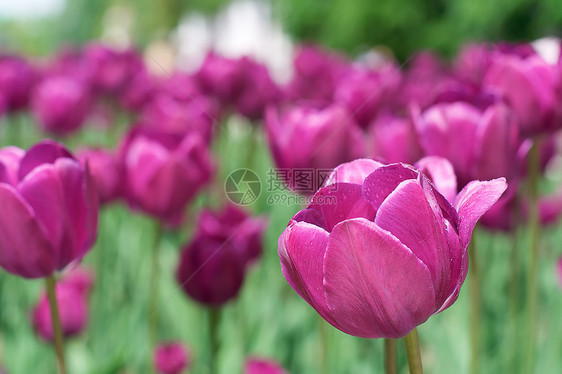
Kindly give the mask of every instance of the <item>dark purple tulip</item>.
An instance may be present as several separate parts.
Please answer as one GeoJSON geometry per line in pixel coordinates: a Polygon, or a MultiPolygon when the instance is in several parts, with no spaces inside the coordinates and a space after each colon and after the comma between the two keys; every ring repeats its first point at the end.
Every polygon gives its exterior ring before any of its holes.
{"type": "Polygon", "coordinates": [[[34,82],[35,74],[32,67],[23,59],[16,56],[0,55],[0,92],[4,98],[6,109],[12,111],[23,109],[27,106],[30,98],[32,86],[34,82]]]}
{"type": "Polygon", "coordinates": [[[252,357],[251,357],[246,360],[244,374],[286,374],[287,372],[276,362],[272,360],[252,357]]]}
{"type": "Polygon", "coordinates": [[[306,107],[295,107],[289,110],[280,117],[279,113],[273,108],[268,109],[266,119],[267,134],[272,154],[277,167],[282,168],[332,168],[342,163],[364,156],[365,152],[364,136],[348,111],[341,105],[335,104],[323,109],[318,109],[306,107]]]}
{"type": "Polygon", "coordinates": [[[420,138],[421,145],[427,155],[434,155],[447,158],[453,165],[459,181],[459,187],[462,187],[472,180],[485,180],[503,176],[509,179],[515,176],[518,171],[517,154],[520,146],[517,118],[511,110],[503,104],[496,104],[482,111],[467,103],[458,102],[438,104],[429,108],[421,114],[414,112],[413,118],[420,138]]]}
{"type": "Polygon", "coordinates": [[[106,204],[113,201],[122,196],[123,190],[123,167],[113,152],[109,150],[96,148],[78,150],[77,157],[83,165],[87,164],[96,186],[101,204],[106,204]]]}
{"type": "Polygon", "coordinates": [[[174,134],[160,132],[154,129],[141,126],[137,126],[128,135],[121,146],[119,157],[121,163],[125,169],[125,195],[133,208],[138,209],[163,220],[172,225],[180,223],[186,206],[206,183],[210,181],[214,172],[214,165],[206,143],[199,134],[192,132],[182,136],[174,134]]]}
{"type": "Polygon", "coordinates": [[[229,239],[245,259],[249,263],[259,258],[262,252],[262,236],[268,224],[267,219],[260,217],[253,218],[241,208],[229,203],[217,211],[205,209],[201,212],[198,222],[197,235],[213,237],[218,238],[225,241],[229,239]]]}
{"type": "MultiPolygon", "coordinates": [[[[460,192],[452,203],[439,193],[431,182],[414,167],[404,164],[390,164],[376,169],[366,177],[362,184],[340,182],[320,189],[314,196],[308,208],[297,213],[279,238],[279,254],[284,276],[297,293],[315,309],[326,321],[347,334],[368,338],[398,338],[404,336],[431,316],[448,308],[456,300],[468,270],[467,249],[475,223],[497,200],[507,188],[505,179],[501,178],[487,182],[473,181],[460,192]]],[[[338,180],[359,179],[357,175],[345,175],[364,168],[366,161],[360,160],[362,167],[334,170],[338,180]]]]}
{"type": "MultiPolygon", "coordinates": [[[[56,284],[56,295],[59,311],[62,330],[64,337],[70,337],[80,334],[86,327],[88,319],[88,295],[93,281],[90,274],[77,270],[78,274],[74,276],[72,271],[68,278],[63,279],[56,284]]],[[[42,339],[49,341],[53,339],[53,332],[50,307],[47,295],[43,290],[37,305],[33,309],[32,317],[34,329],[42,339]]]]}
{"type": "Polygon", "coordinates": [[[167,343],[159,344],[154,350],[154,365],[158,374],[179,374],[186,370],[188,370],[191,365],[191,353],[181,342],[168,342],[167,343]]]}
{"type": "Polygon", "coordinates": [[[280,90],[270,76],[266,67],[249,58],[243,59],[245,71],[247,70],[244,89],[236,99],[234,105],[237,112],[251,120],[263,119],[265,109],[267,106],[276,104],[279,100],[281,96],[280,90]]]}
{"type": "Polygon", "coordinates": [[[97,232],[98,199],[94,183],[88,171],[60,144],[47,139],[30,148],[27,152],[15,147],[0,148],[0,206],[10,215],[0,214],[0,265],[9,272],[27,278],[47,277],[71,263],[80,260],[94,244],[97,232]]]}
{"type": "Polygon", "coordinates": [[[76,130],[82,125],[91,108],[91,99],[89,89],[83,82],[70,76],[51,76],[40,82],[36,88],[32,98],[32,104],[33,112],[40,126],[48,132],[61,135],[67,134],[76,130]]]}
{"type": "Polygon", "coordinates": [[[532,55],[526,58],[522,58],[514,55],[506,55],[496,54],[486,75],[484,82],[486,86],[499,92],[519,117],[521,133],[525,136],[534,135],[560,127],[555,119],[556,93],[559,75],[554,66],[548,64],[537,55],[532,55]]]}
{"type": "Polygon", "coordinates": [[[356,67],[348,69],[341,78],[336,88],[334,96],[334,101],[343,104],[348,110],[359,125],[364,128],[368,126],[375,118],[382,106],[390,104],[400,84],[401,76],[400,70],[392,64],[388,63],[377,70],[372,70],[365,67],[356,67]]]}
{"type": "Polygon", "coordinates": [[[293,76],[287,87],[287,96],[292,100],[303,100],[318,101],[326,103],[332,100],[336,87],[347,67],[348,63],[345,58],[315,46],[301,46],[297,51],[293,63],[294,72],[293,76]]]}
{"type": "Polygon", "coordinates": [[[119,101],[123,107],[129,110],[137,112],[141,111],[145,106],[150,101],[156,90],[156,81],[146,70],[140,69],[123,88],[119,94],[119,101]]]}
{"type": "Polygon", "coordinates": [[[262,218],[251,218],[242,210],[232,205],[228,205],[216,212],[204,210],[199,217],[197,229],[192,240],[187,244],[182,252],[176,275],[178,282],[186,293],[196,301],[209,306],[217,307],[236,297],[242,285],[247,266],[261,254],[261,239],[266,223],[262,218]]]}
{"type": "Polygon", "coordinates": [[[422,150],[418,140],[418,136],[412,123],[409,119],[397,117],[390,114],[382,114],[372,123],[369,129],[369,135],[372,146],[370,156],[390,163],[399,162],[412,163],[417,160],[422,156],[422,150]]]}

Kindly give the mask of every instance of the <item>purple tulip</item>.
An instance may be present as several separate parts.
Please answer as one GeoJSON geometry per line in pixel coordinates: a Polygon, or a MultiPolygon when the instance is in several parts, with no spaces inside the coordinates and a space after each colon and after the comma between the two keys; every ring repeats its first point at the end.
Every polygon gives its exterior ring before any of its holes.
{"type": "Polygon", "coordinates": [[[96,188],[100,200],[100,204],[106,204],[115,200],[121,197],[123,193],[123,168],[116,156],[112,151],[99,148],[93,149],[82,149],[77,152],[77,157],[83,165],[88,165],[89,169],[97,188],[96,188]]]}
{"type": "Polygon", "coordinates": [[[35,74],[32,67],[22,58],[15,56],[0,55],[0,92],[4,98],[7,111],[15,111],[25,108],[28,104],[30,98],[31,90],[35,78],[35,74]]]}
{"type": "Polygon", "coordinates": [[[276,362],[272,360],[252,357],[251,357],[246,360],[244,374],[286,374],[286,371],[276,362]]]}
{"type": "MultiPolygon", "coordinates": [[[[405,164],[391,164],[378,168],[367,176],[363,183],[336,183],[320,189],[314,196],[308,208],[297,213],[279,238],[279,252],[283,273],[290,285],[327,321],[340,330],[351,335],[369,338],[398,338],[404,336],[431,316],[448,308],[456,300],[467,273],[468,261],[466,254],[472,231],[479,217],[496,202],[507,187],[504,177],[488,182],[473,181],[463,189],[451,205],[426,177],[413,167],[405,164]]],[[[359,179],[336,170],[338,180],[359,179]]]]}
{"type": "Polygon", "coordinates": [[[486,86],[499,92],[513,109],[520,119],[521,134],[525,136],[534,135],[560,127],[555,119],[556,93],[559,77],[554,66],[548,64],[537,55],[524,58],[514,55],[505,55],[497,54],[494,58],[492,64],[488,70],[484,82],[486,86]]]}
{"type": "Polygon", "coordinates": [[[242,256],[246,258],[246,262],[250,263],[259,258],[262,252],[262,236],[268,224],[267,219],[260,217],[252,217],[239,207],[233,204],[228,203],[218,211],[213,211],[205,209],[200,213],[197,230],[197,235],[213,237],[224,241],[231,240],[242,256]]]}
{"type": "Polygon", "coordinates": [[[157,346],[154,351],[154,365],[158,374],[180,374],[183,370],[188,370],[191,365],[191,353],[181,342],[168,342],[157,346]]]}
{"type": "Polygon", "coordinates": [[[461,50],[457,56],[454,63],[454,69],[457,76],[463,81],[477,86],[481,85],[492,60],[492,51],[489,45],[483,44],[466,44],[461,50]]]}
{"type": "MultiPolygon", "coordinates": [[[[88,319],[88,295],[93,281],[91,275],[79,270],[70,273],[68,278],[63,279],[56,284],[56,295],[59,311],[62,330],[64,337],[70,337],[80,334],[86,327],[88,319]]],[[[47,341],[53,340],[53,331],[49,301],[46,293],[43,290],[37,305],[33,308],[32,319],[34,329],[41,338],[47,341]]]]}
{"type": "Polygon", "coordinates": [[[52,76],[46,78],[37,86],[32,99],[32,106],[35,117],[42,128],[47,131],[56,134],[62,135],[70,133],[79,128],[83,123],[91,108],[91,100],[88,88],[83,82],[70,76],[52,76]]]}
{"type": "Polygon", "coordinates": [[[140,69],[123,88],[119,94],[119,101],[123,107],[135,112],[141,111],[145,106],[150,101],[156,90],[156,83],[154,78],[144,69],[140,69]]]}
{"type": "Polygon", "coordinates": [[[390,63],[383,66],[377,70],[373,70],[360,67],[349,69],[338,84],[334,96],[334,101],[341,103],[346,106],[348,110],[359,125],[364,128],[368,126],[375,118],[380,109],[384,105],[388,105],[392,100],[399,86],[401,78],[401,72],[397,67],[390,63]]]}
{"type": "Polygon", "coordinates": [[[370,125],[369,134],[372,146],[371,151],[371,156],[391,163],[398,162],[412,163],[417,160],[422,156],[422,151],[415,128],[410,120],[398,117],[388,114],[378,115],[376,120],[370,125]]]}
{"type": "Polygon", "coordinates": [[[262,250],[261,239],[266,223],[262,218],[251,218],[239,208],[232,205],[228,205],[219,211],[215,212],[204,210],[199,217],[197,230],[193,239],[187,244],[182,253],[176,275],[178,282],[186,293],[198,302],[211,306],[219,306],[236,297],[242,285],[247,266],[259,256],[262,250]]]}
{"type": "Polygon", "coordinates": [[[470,104],[459,102],[438,104],[421,113],[414,111],[413,116],[416,127],[420,137],[420,143],[426,155],[434,155],[444,157],[451,161],[459,180],[459,188],[465,185],[472,180],[486,180],[502,176],[511,179],[517,174],[519,165],[516,161],[520,144],[517,118],[511,110],[503,104],[495,104],[482,112],[470,104]]]}
{"type": "Polygon", "coordinates": [[[287,96],[292,100],[304,100],[317,101],[326,103],[332,100],[336,87],[347,67],[348,63],[344,57],[321,49],[321,48],[313,46],[303,46],[298,49],[294,58],[293,65],[294,71],[293,76],[287,87],[287,96]]]}
{"type": "Polygon", "coordinates": [[[296,107],[291,109],[280,118],[276,110],[272,108],[268,109],[266,119],[267,134],[272,154],[277,167],[285,169],[314,168],[319,169],[332,168],[343,163],[365,155],[365,143],[363,134],[346,109],[340,105],[335,104],[323,109],[317,109],[305,107],[296,107]]]}
{"type": "Polygon", "coordinates": [[[125,167],[125,194],[131,206],[163,220],[172,225],[180,224],[187,203],[191,201],[204,185],[211,180],[214,170],[214,164],[205,142],[198,133],[189,133],[184,136],[161,132],[143,125],[139,125],[132,130],[122,143],[119,155],[120,162],[125,167]]]}
{"type": "Polygon", "coordinates": [[[26,152],[16,147],[7,147],[0,150],[0,204],[8,214],[0,215],[0,265],[9,272],[28,278],[46,277],[63,268],[72,262],[80,260],[94,244],[97,231],[98,199],[94,183],[88,171],[61,145],[48,139],[35,145],[26,152]]]}

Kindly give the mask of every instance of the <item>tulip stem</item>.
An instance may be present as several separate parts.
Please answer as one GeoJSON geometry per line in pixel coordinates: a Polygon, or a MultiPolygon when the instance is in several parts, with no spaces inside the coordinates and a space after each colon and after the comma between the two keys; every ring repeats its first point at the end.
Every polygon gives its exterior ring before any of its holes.
{"type": "Polygon", "coordinates": [[[540,161],[539,153],[540,149],[539,139],[535,138],[530,151],[529,160],[529,203],[530,205],[528,226],[530,238],[530,258],[528,270],[527,298],[528,310],[528,324],[527,359],[526,372],[533,373],[537,324],[536,326],[538,297],[537,293],[538,283],[537,278],[538,256],[540,232],[538,205],[538,189],[540,161]]]}
{"type": "Polygon", "coordinates": [[[157,310],[158,294],[159,262],[158,250],[162,234],[162,225],[157,221],[155,225],[154,234],[154,238],[151,255],[151,269],[150,276],[148,313],[149,313],[148,323],[150,348],[152,348],[157,344],[158,316],[157,310]]]}
{"type": "Polygon", "coordinates": [[[385,374],[397,374],[398,370],[397,369],[396,343],[394,339],[384,339],[385,363],[385,374]]]}
{"type": "Polygon", "coordinates": [[[479,373],[480,347],[481,329],[480,331],[481,321],[481,286],[479,268],[477,260],[475,239],[475,235],[473,234],[469,249],[468,251],[470,264],[470,286],[471,308],[470,329],[471,351],[471,356],[470,373],[475,374],[479,373]]]}
{"type": "Polygon", "coordinates": [[[406,347],[407,354],[410,374],[423,374],[421,355],[417,330],[415,327],[404,339],[406,347]]]}
{"type": "Polygon", "coordinates": [[[215,374],[217,369],[216,361],[220,343],[219,342],[219,333],[218,329],[220,321],[221,313],[221,308],[209,308],[209,314],[208,318],[209,328],[209,343],[210,347],[209,372],[211,374],[215,374]]]}
{"type": "Polygon", "coordinates": [[[53,330],[53,340],[59,367],[59,372],[62,374],[66,374],[66,367],[65,363],[64,350],[63,335],[61,325],[60,318],[56,296],[56,291],[55,289],[56,281],[53,275],[45,278],[46,285],[46,289],[50,307],[52,324],[53,330]]]}

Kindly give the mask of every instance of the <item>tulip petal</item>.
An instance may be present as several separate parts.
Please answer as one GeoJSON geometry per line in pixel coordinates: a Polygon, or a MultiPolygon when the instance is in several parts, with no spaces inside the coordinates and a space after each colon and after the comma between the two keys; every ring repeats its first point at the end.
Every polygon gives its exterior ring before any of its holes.
{"type": "Polygon", "coordinates": [[[366,178],[362,187],[362,193],[365,199],[370,202],[373,207],[377,210],[386,198],[402,181],[410,179],[417,179],[419,173],[409,165],[405,164],[397,163],[381,167],[377,169],[366,178]]]}
{"type": "Polygon", "coordinates": [[[48,276],[55,270],[54,255],[53,250],[45,236],[35,217],[32,209],[19,195],[13,187],[5,184],[0,184],[0,212],[10,212],[10,214],[0,214],[0,265],[9,272],[28,278],[35,278],[48,276]]]}
{"type": "Polygon", "coordinates": [[[431,274],[438,307],[445,301],[450,294],[452,286],[456,285],[459,277],[461,252],[451,252],[460,249],[458,245],[452,248],[448,245],[446,228],[456,235],[451,225],[445,226],[445,221],[440,213],[436,200],[428,201],[431,196],[427,196],[417,180],[408,180],[402,182],[385,200],[381,205],[374,222],[383,229],[389,231],[416,255],[427,267],[431,274]],[[454,265],[455,269],[450,269],[454,265]]]}
{"type": "Polygon", "coordinates": [[[462,243],[465,248],[468,246],[473,230],[478,220],[489,208],[493,206],[502,195],[507,188],[506,178],[499,178],[489,181],[473,181],[464,187],[455,200],[454,206],[459,214],[459,235],[462,243]]]}
{"type": "Polygon", "coordinates": [[[19,165],[21,159],[25,153],[22,149],[12,146],[8,146],[0,149],[0,183],[7,183],[13,186],[17,186],[18,181],[18,177],[17,177],[19,165]]]}
{"type": "Polygon", "coordinates": [[[416,162],[414,166],[420,170],[424,174],[432,181],[437,191],[445,197],[449,202],[453,202],[457,194],[457,181],[453,166],[447,159],[436,156],[429,156],[423,158],[416,162]]]}
{"type": "Polygon", "coordinates": [[[314,195],[308,208],[318,210],[321,214],[326,225],[322,227],[330,232],[335,225],[346,219],[362,217],[372,221],[375,216],[375,212],[372,206],[363,197],[361,193],[361,185],[349,183],[338,183],[321,189],[314,195]]]}
{"type": "Polygon", "coordinates": [[[71,154],[63,145],[51,140],[45,140],[38,143],[29,149],[21,160],[18,175],[19,180],[22,181],[24,177],[40,164],[53,163],[60,158],[67,158],[74,159],[71,154]]]}
{"type": "Polygon", "coordinates": [[[326,302],[339,329],[351,335],[368,338],[398,338],[407,335],[413,328],[427,320],[435,310],[435,294],[429,270],[412,252],[390,233],[382,229],[373,223],[361,218],[344,221],[336,226],[330,235],[324,260],[324,284],[326,295],[326,302]]]}
{"type": "Polygon", "coordinates": [[[376,160],[360,158],[350,162],[344,163],[336,167],[329,177],[325,182],[325,186],[337,183],[348,183],[363,184],[365,178],[379,167],[384,165],[376,160]]]}
{"type": "Polygon", "coordinates": [[[326,306],[324,292],[323,280],[324,276],[323,272],[324,256],[328,241],[328,233],[323,229],[309,223],[292,221],[281,235],[278,242],[278,249],[283,275],[294,290],[325,319],[332,324],[337,327],[337,323],[332,319],[326,306]]]}

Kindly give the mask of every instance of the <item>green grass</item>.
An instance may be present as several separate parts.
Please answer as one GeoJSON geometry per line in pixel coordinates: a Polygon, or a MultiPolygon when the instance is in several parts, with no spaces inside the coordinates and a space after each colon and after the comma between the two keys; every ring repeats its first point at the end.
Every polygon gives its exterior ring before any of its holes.
{"type": "MultiPolygon", "coordinates": [[[[383,373],[383,340],[359,339],[343,334],[326,323],[288,286],[281,273],[277,250],[277,239],[291,217],[300,207],[295,205],[271,205],[267,203],[266,179],[271,160],[259,127],[255,132],[261,140],[251,142],[248,123],[233,119],[218,135],[212,148],[220,162],[215,187],[209,189],[192,204],[195,212],[205,204],[220,205],[223,178],[236,168],[251,166],[262,179],[263,187],[259,200],[248,208],[259,214],[268,214],[270,225],[265,236],[263,258],[250,269],[239,298],[225,307],[220,325],[220,348],[217,365],[221,374],[240,373],[246,355],[264,356],[278,360],[293,374],[383,373]],[[250,159],[247,151],[255,146],[250,159]]],[[[150,218],[129,211],[125,205],[117,204],[101,211],[98,242],[84,260],[84,265],[93,268],[97,277],[90,301],[90,323],[82,336],[67,341],[67,357],[70,374],[148,373],[151,360],[147,327],[150,255],[155,226],[150,218]]],[[[520,360],[525,354],[518,346],[524,347],[524,303],[517,309],[516,334],[509,307],[510,251],[513,242],[505,235],[487,233],[480,227],[476,235],[483,288],[483,308],[481,373],[512,372],[513,352],[520,360]]],[[[25,280],[0,271],[0,361],[11,374],[55,373],[54,353],[49,345],[36,338],[29,321],[30,311],[38,297],[42,284],[42,280],[25,280]]],[[[192,373],[208,374],[207,311],[181,293],[174,277],[179,250],[191,234],[195,222],[187,222],[180,232],[166,232],[159,249],[161,271],[158,314],[160,339],[178,339],[188,344],[193,352],[192,373]]],[[[457,302],[450,308],[419,327],[425,373],[468,373],[470,354],[469,336],[470,274],[457,302]]],[[[559,373],[562,368],[562,291],[557,284],[554,261],[561,253],[562,231],[556,227],[545,230],[542,236],[540,264],[540,315],[536,373],[559,373]]],[[[0,141],[2,145],[15,144],[28,147],[41,137],[35,130],[30,118],[23,116],[18,119],[4,120],[0,125],[0,141]]],[[[66,143],[73,149],[81,143],[115,145],[116,135],[107,136],[98,130],[87,129],[66,143]]],[[[398,354],[400,373],[408,372],[403,345],[400,341],[398,354]]],[[[525,260],[527,238],[523,232],[518,241],[522,260],[525,260]]],[[[524,302],[525,289],[522,285],[519,299],[524,302]]]]}

